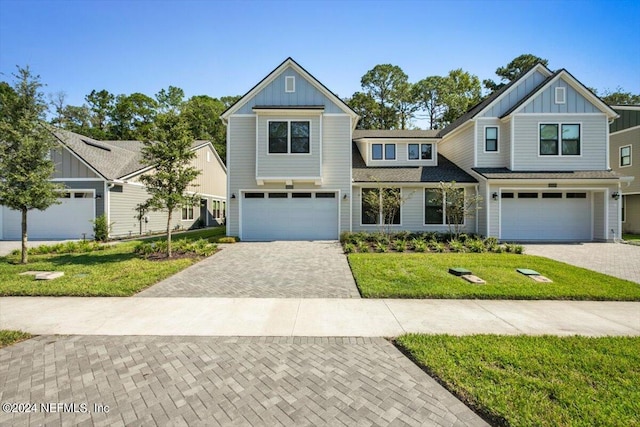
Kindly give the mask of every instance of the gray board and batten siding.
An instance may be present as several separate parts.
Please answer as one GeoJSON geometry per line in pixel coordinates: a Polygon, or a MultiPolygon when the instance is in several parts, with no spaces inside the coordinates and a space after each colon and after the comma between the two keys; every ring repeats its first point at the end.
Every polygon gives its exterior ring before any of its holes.
{"type": "Polygon", "coordinates": [[[51,159],[54,163],[55,167],[55,171],[53,175],[53,179],[74,178],[102,178],[88,167],[66,148],[62,146],[51,151],[51,159]]]}
{"type": "Polygon", "coordinates": [[[533,90],[546,80],[547,76],[538,71],[534,71],[531,75],[514,84],[500,100],[500,101],[484,112],[481,116],[484,117],[500,117],[529,94],[533,90]]]}

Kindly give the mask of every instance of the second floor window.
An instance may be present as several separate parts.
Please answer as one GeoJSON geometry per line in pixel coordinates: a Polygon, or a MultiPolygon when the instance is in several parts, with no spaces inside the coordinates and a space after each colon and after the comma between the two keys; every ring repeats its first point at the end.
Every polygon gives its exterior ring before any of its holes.
{"type": "Polygon", "coordinates": [[[539,154],[545,156],[555,156],[580,155],[580,124],[540,124],[540,131],[539,154]]]}
{"type": "Polygon", "coordinates": [[[310,121],[271,121],[269,124],[269,145],[268,149],[270,154],[285,154],[289,153],[296,154],[306,154],[310,153],[310,121]]]}
{"type": "Polygon", "coordinates": [[[408,144],[408,160],[432,160],[432,144],[408,144]]]}
{"type": "Polygon", "coordinates": [[[498,152],[498,127],[485,127],[485,152],[498,152]]]}
{"type": "Polygon", "coordinates": [[[632,146],[628,145],[626,146],[620,147],[620,167],[630,166],[631,164],[631,147],[632,146]]]}
{"type": "Polygon", "coordinates": [[[371,154],[372,156],[372,160],[383,160],[383,153],[384,155],[384,160],[396,160],[396,144],[372,144],[372,150],[371,154]]]}

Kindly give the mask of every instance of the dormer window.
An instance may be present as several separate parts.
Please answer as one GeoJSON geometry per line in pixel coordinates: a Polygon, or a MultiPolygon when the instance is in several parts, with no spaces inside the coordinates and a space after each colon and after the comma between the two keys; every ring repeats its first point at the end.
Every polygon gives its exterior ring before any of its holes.
{"type": "Polygon", "coordinates": [[[372,144],[372,148],[371,157],[372,160],[383,160],[383,153],[384,155],[384,160],[396,160],[396,144],[372,144]]]}
{"type": "Polygon", "coordinates": [[[432,144],[408,144],[408,160],[432,160],[433,153],[432,144]]]}
{"type": "Polygon", "coordinates": [[[295,76],[286,76],[285,79],[285,92],[290,93],[296,92],[295,91],[295,76]]]}
{"type": "Polygon", "coordinates": [[[556,87],[555,90],[555,103],[558,104],[565,104],[566,102],[566,89],[563,87],[556,87]]]}
{"type": "Polygon", "coordinates": [[[485,152],[498,152],[498,127],[492,126],[486,126],[485,129],[485,152]]]}

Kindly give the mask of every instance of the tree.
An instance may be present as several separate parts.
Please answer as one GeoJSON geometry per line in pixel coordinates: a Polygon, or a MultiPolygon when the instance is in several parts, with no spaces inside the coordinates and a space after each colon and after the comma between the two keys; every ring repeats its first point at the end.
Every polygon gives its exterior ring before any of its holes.
{"type": "Polygon", "coordinates": [[[167,212],[167,256],[172,257],[171,238],[171,222],[174,211],[183,205],[194,205],[197,195],[187,195],[186,191],[190,184],[201,172],[189,164],[196,155],[191,148],[194,139],[188,129],[186,122],[176,113],[171,111],[165,114],[158,115],[150,134],[151,138],[144,141],[144,146],[142,150],[143,164],[154,167],[153,171],[140,177],[151,197],[137,208],[140,209],[157,211],[162,210],[167,212]]]}
{"type": "Polygon", "coordinates": [[[483,80],[484,87],[491,93],[501,88],[510,82],[516,79],[539,63],[545,66],[548,66],[548,60],[536,56],[531,54],[523,54],[515,58],[504,67],[498,67],[496,70],[496,75],[500,76],[500,81],[497,83],[490,79],[483,80]]]}
{"type": "Polygon", "coordinates": [[[40,77],[32,75],[28,67],[24,68],[18,67],[18,73],[13,75],[16,80],[11,92],[5,87],[0,93],[0,142],[0,204],[21,212],[22,240],[21,263],[26,264],[28,260],[27,245],[28,237],[27,222],[28,212],[34,209],[44,210],[57,202],[58,191],[62,187],[49,181],[55,170],[55,165],[50,159],[50,152],[57,147],[54,137],[45,124],[45,115],[48,107],[41,90],[40,77]]]}
{"type": "Polygon", "coordinates": [[[360,92],[355,92],[351,98],[344,100],[360,117],[357,126],[358,129],[380,129],[382,125],[379,120],[379,106],[376,102],[370,95],[360,92]]]}
{"type": "Polygon", "coordinates": [[[443,115],[446,109],[442,101],[445,79],[440,76],[430,76],[415,83],[413,87],[414,97],[417,101],[418,107],[422,109],[426,114],[429,124],[429,129],[437,129],[443,115]]]}
{"type": "Polygon", "coordinates": [[[361,80],[361,85],[363,92],[373,98],[378,105],[377,120],[380,129],[393,129],[398,127],[399,121],[399,117],[397,109],[398,104],[402,96],[402,92],[408,83],[408,77],[399,66],[388,64],[379,64],[365,74],[361,80]]]}
{"type": "Polygon", "coordinates": [[[185,121],[189,130],[195,139],[211,140],[216,150],[222,159],[226,159],[226,128],[219,118],[220,115],[227,107],[224,101],[204,95],[191,97],[183,106],[181,116],[185,121]]]}
{"type": "Polygon", "coordinates": [[[472,196],[465,196],[465,192],[463,188],[457,186],[455,181],[449,182],[440,182],[438,188],[437,195],[432,202],[442,206],[442,212],[449,229],[449,233],[455,235],[456,240],[459,236],[466,217],[469,218],[474,216],[479,207],[478,205],[483,199],[480,195],[476,194],[472,196]]]}
{"type": "Polygon", "coordinates": [[[164,113],[171,111],[178,112],[184,103],[184,91],[180,88],[169,85],[168,90],[162,89],[155,95],[159,109],[159,112],[164,113]]]}
{"type": "Polygon", "coordinates": [[[462,115],[472,106],[479,102],[481,97],[481,86],[478,77],[460,69],[452,70],[443,80],[442,88],[440,96],[440,100],[445,107],[445,111],[440,119],[440,125],[444,126],[452,122],[462,115]]]}
{"type": "Polygon", "coordinates": [[[609,105],[640,105],[640,94],[633,94],[630,92],[625,91],[622,87],[618,86],[615,91],[605,90],[601,98],[605,102],[609,105]]]}
{"type": "Polygon", "coordinates": [[[400,129],[406,129],[410,126],[411,122],[415,116],[416,111],[420,108],[415,96],[415,92],[411,83],[405,82],[399,84],[397,90],[397,98],[394,103],[394,107],[398,114],[400,129]]]}
{"type": "Polygon", "coordinates": [[[366,210],[365,215],[369,215],[373,223],[380,225],[381,233],[385,233],[389,239],[391,232],[391,225],[400,223],[400,210],[402,205],[411,197],[412,193],[404,197],[400,188],[384,187],[381,186],[374,188],[363,189],[362,196],[363,208],[366,210]]]}
{"type": "Polygon", "coordinates": [[[128,140],[145,139],[150,132],[157,112],[158,103],[152,98],[141,93],[134,93],[130,95],[118,95],[115,100],[115,105],[113,110],[112,119],[111,134],[115,139],[128,140]]]}
{"type": "Polygon", "coordinates": [[[94,90],[84,98],[87,103],[89,111],[91,112],[91,136],[97,139],[107,139],[111,137],[109,126],[111,118],[114,112],[115,104],[115,96],[104,89],[99,91],[94,90]]]}

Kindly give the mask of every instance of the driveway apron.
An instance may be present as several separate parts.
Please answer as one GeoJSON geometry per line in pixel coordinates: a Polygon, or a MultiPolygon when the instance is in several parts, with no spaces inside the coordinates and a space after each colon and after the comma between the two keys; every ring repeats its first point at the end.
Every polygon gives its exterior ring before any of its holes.
{"type": "Polygon", "coordinates": [[[138,294],[137,297],[222,297],[245,298],[360,298],[359,294],[345,256],[339,243],[334,241],[278,241],[274,242],[245,242],[220,246],[221,250],[216,254],[138,294]]]}

